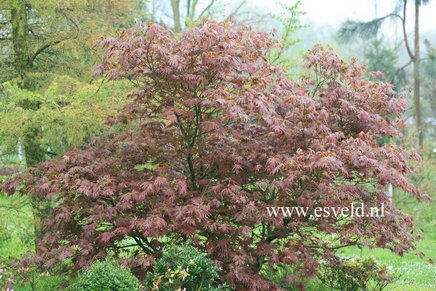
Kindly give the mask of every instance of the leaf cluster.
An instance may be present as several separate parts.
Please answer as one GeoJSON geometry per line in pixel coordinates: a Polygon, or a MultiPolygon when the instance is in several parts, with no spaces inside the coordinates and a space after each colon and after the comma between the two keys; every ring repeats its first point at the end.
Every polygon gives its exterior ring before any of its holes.
{"type": "Polygon", "coordinates": [[[72,290],[81,290],[79,291],[96,290],[121,291],[140,291],[140,284],[137,278],[124,267],[120,266],[109,260],[97,261],[88,269],[80,274],[73,284],[69,288],[72,290]]]}
{"type": "Polygon", "coordinates": [[[199,251],[195,248],[186,243],[182,245],[168,245],[163,250],[163,255],[155,264],[153,273],[150,273],[147,278],[148,286],[150,290],[176,290],[180,289],[193,290],[226,290],[217,288],[218,273],[213,265],[212,261],[208,258],[206,254],[199,251]]]}
{"type": "Polygon", "coordinates": [[[334,290],[345,290],[349,291],[356,290],[377,290],[379,291],[384,289],[398,278],[390,271],[386,265],[381,265],[372,257],[365,258],[349,258],[343,259],[337,264],[330,265],[326,264],[318,276],[323,284],[334,290]]]}
{"type": "Polygon", "coordinates": [[[101,133],[108,127],[104,125],[107,118],[115,113],[122,105],[125,99],[122,95],[126,87],[121,83],[101,87],[97,84],[93,85],[85,84],[66,76],[57,76],[46,89],[40,92],[22,89],[13,83],[4,83],[0,89],[0,122],[2,126],[0,130],[0,139],[4,153],[16,152],[19,142],[36,128],[40,128],[39,134],[33,138],[39,144],[47,149],[47,156],[61,155],[69,149],[88,141],[90,137],[101,133]]]}

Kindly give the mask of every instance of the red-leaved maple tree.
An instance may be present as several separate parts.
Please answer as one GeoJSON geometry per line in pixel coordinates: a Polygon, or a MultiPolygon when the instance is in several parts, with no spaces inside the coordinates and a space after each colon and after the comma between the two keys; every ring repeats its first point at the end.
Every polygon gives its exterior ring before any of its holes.
{"type": "Polygon", "coordinates": [[[113,122],[128,123],[128,130],[95,139],[85,150],[69,152],[59,160],[46,162],[6,183],[5,188],[12,192],[22,180],[25,185],[23,192],[53,201],[55,207],[45,223],[45,236],[39,243],[35,262],[50,268],[69,258],[77,269],[82,268],[112,251],[140,277],[151,270],[164,245],[188,240],[208,254],[221,269],[219,278],[235,290],[274,290],[278,286],[262,276],[262,268],[280,262],[295,266],[295,273],[287,281],[314,276],[321,260],[334,261],[335,250],[345,246],[356,245],[387,248],[400,255],[414,248],[413,218],[394,208],[385,192],[388,183],[420,198],[427,197],[411,184],[405,176],[411,172],[406,160],[418,157],[393,144],[379,145],[378,138],[398,135],[402,124],[399,118],[406,106],[406,99],[395,93],[389,84],[364,80],[365,68],[354,61],[344,62],[330,50],[317,45],[305,55],[306,75],[298,82],[290,81],[283,70],[269,63],[268,53],[278,45],[265,33],[257,32],[239,23],[207,21],[178,35],[154,23],[121,32],[120,37],[103,40],[104,60],[96,72],[112,79],[129,79],[136,89],[131,102],[113,122]],[[366,207],[385,205],[385,217],[319,217],[294,215],[290,218],[270,217],[266,208],[275,206],[308,207],[310,213],[317,207],[348,207],[353,203],[365,203],[366,207]]]}

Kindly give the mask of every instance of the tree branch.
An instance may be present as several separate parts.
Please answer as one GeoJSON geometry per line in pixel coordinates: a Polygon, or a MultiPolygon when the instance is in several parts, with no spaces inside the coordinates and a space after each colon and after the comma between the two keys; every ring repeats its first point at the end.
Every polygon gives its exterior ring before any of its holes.
{"type": "Polygon", "coordinates": [[[44,45],[37,50],[29,59],[29,65],[32,66],[36,58],[43,52],[49,48],[58,44],[66,40],[71,39],[77,38],[78,34],[80,30],[78,24],[72,19],[68,16],[64,14],[63,14],[65,18],[71,22],[75,28],[75,35],[71,37],[66,37],[49,43],[44,45]]]}
{"type": "Polygon", "coordinates": [[[40,54],[46,50],[47,49],[62,42],[64,39],[60,40],[54,41],[53,42],[46,44],[39,48],[29,59],[29,64],[31,67],[33,63],[38,56],[40,54]]]}
{"type": "Polygon", "coordinates": [[[403,70],[412,63],[412,60],[408,60],[410,61],[408,62],[400,68],[396,70],[396,74],[397,73],[403,70]]]}
{"type": "Polygon", "coordinates": [[[402,19],[400,16],[400,18],[402,22],[402,26],[403,36],[405,44],[408,54],[412,61],[416,60],[415,59],[415,57],[411,50],[408,40],[406,29],[406,16],[407,0],[403,0],[403,15],[402,19]]]}
{"type": "Polygon", "coordinates": [[[132,247],[138,247],[138,244],[127,244],[129,245],[116,246],[112,246],[112,248],[121,249],[132,247]]]}
{"type": "Polygon", "coordinates": [[[151,254],[154,252],[151,250],[146,246],[145,246],[139,238],[139,237],[132,235],[130,236],[134,239],[138,246],[142,248],[145,253],[151,254]]]}
{"type": "Polygon", "coordinates": [[[187,12],[186,17],[189,18],[190,18],[190,12],[191,0],[188,0],[187,3],[187,12]]]}
{"type": "Polygon", "coordinates": [[[211,1],[203,10],[198,17],[199,20],[211,7],[212,7],[215,2],[215,0],[211,0],[211,1]]]}
{"type": "Polygon", "coordinates": [[[227,22],[231,17],[236,15],[242,7],[247,1],[248,0],[244,0],[240,2],[240,3],[226,19],[227,22]]]}

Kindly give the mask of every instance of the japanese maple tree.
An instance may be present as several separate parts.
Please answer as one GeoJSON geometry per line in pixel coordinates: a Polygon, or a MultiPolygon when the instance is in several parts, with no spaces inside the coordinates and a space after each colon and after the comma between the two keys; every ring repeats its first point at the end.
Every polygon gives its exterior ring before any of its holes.
{"type": "Polygon", "coordinates": [[[128,124],[128,130],[96,139],[83,150],[71,151],[57,161],[48,161],[8,182],[5,186],[11,192],[24,180],[24,192],[54,201],[55,206],[51,215],[45,222],[46,234],[39,244],[37,256],[32,261],[50,268],[69,258],[76,268],[83,268],[112,251],[140,277],[151,270],[164,245],[191,240],[194,245],[207,253],[221,269],[220,278],[235,290],[270,290],[278,287],[260,274],[263,267],[281,262],[295,266],[295,274],[288,277],[290,281],[315,275],[321,259],[335,261],[334,252],[341,247],[358,244],[363,246],[387,248],[400,255],[415,248],[414,242],[418,237],[413,231],[413,218],[394,208],[384,191],[389,183],[421,199],[428,197],[410,183],[406,177],[411,171],[406,160],[419,158],[394,144],[379,145],[377,138],[397,136],[402,125],[400,117],[406,106],[405,98],[395,93],[390,84],[364,80],[365,68],[354,61],[344,62],[330,50],[317,45],[305,55],[307,74],[298,82],[289,81],[281,67],[271,66],[268,53],[279,45],[266,33],[257,32],[239,23],[207,21],[178,35],[154,23],[121,32],[120,37],[103,40],[104,60],[96,71],[113,79],[129,79],[136,89],[131,102],[114,121],[128,124]],[[294,215],[290,218],[269,217],[266,206],[303,206],[312,211],[317,207],[349,207],[352,202],[373,206],[385,205],[385,217],[315,217],[294,215]]]}

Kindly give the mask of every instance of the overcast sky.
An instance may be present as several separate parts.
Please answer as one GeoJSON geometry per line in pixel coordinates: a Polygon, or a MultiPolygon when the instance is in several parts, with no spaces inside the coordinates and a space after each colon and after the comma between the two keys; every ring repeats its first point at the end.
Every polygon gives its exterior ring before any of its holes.
{"type": "MultiPolygon", "coordinates": [[[[303,18],[303,23],[305,19],[320,25],[327,24],[337,28],[343,22],[348,19],[359,20],[370,20],[376,15],[379,17],[392,12],[397,0],[312,0],[302,0],[301,9],[307,13],[303,18]]],[[[436,30],[436,0],[433,1],[421,8],[421,31],[423,32],[436,30]]],[[[249,0],[249,2],[257,6],[265,11],[274,11],[278,10],[277,0],[249,0]]],[[[408,12],[410,17],[408,22],[413,28],[413,16],[414,14],[412,2],[410,0],[408,12]]],[[[281,0],[281,2],[290,4],[295,3],[295,0],[281,0]]]]}

